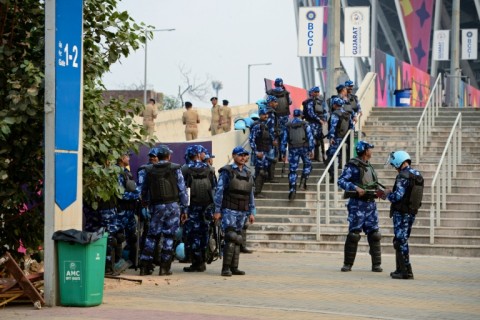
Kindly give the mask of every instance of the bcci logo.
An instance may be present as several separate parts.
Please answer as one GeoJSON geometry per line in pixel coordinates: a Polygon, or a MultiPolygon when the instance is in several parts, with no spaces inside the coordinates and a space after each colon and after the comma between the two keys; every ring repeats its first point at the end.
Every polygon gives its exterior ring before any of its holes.
{"type": "Polygon", "coordinates": [[[73,262],[71,262],[69,266],[70,268],[70,270],[75,270],[76,268],[76,264],[73,262]]]}
{"type": "Polygon", "coordinates": [[[353,25],[357,26],[362,24],[364,19],[363,14],[359,11],[354,11],[351,15],[351,21],[353,25]]]}
{"type": "Polygon", "coordinates": [[[316,17],[316,13],[313,11],[308,11],[306,14],[306,16],[307,20],[311,20],[310,21],[315,19],[316,17]]]}
{"type": "Polygon", "coordinates": [[[474,35],[473,34],[471,31],[468,31],[466,34],[467,37],[470,38],[474,35]]]}

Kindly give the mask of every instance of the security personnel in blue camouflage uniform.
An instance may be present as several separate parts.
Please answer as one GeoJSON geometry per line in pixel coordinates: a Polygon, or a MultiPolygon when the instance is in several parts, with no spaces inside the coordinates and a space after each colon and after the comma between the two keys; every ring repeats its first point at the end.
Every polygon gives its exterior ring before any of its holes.
{"type": "MultiPolygon", "coordinates": [[[[328,125],[328,132],[327,137],[330,143],[329,148],[327,151],[328,161],[329,163],[331,161],[341,142],[349,130],[354,128],[352,120],[350,115],[343,110],[344,100],[337,97],[332,99],[332,103],[334,107],[333,111],[330,117],[328,125]]],[[[329,169],[330,178],[330,182],[333,183],[334,166],[332,165],[329,169]]],[[[338,158],[339,166],[341,162],[341,153],[339,153],[338,158]]]]}
{"type": "Polygon", "coordinates": [[[172,151],[165,145],[158,146],[158,155],[159,163],[146,167],[146,177],[143,183],[140,187],[141,191],[142,199],[148,203],[151,214],[151,220],[144,248],[140,257],[140,275],[147,275],[152,273],[153,269],[154,249],[156,240],[160,239],[161,254],[160,257],[160,268],[159,275],[171,275],[170,271],[173,254],[174,237],[180,221],[185,221],[187,217],[185,212],[188,202],[184,179],[179,165],[170,162],[170,159],[172,151]]]}
{"type": "Polygon", "coordinates": [[[124,154],[118,159],[117,164],[120,168],[121,172],[118,177],[118,182],[124,191],[121,198],[118,203],[118,219],[119,219],[124,232],[126,243],[126,248],[129,252],[128,256],[129,262],[128,264],[136,267],[138,258],[137,254],[138,246],[137,221],[135,215],[138,207],[140,207],[139,200],[140,193],[134,180],[133,176],[128,168],[130,159],[128,154],[124,154]]]}
{"type": "MultiPolygon", "coordinates": [[[[151,215],[149,211],[148,206],[142,204],[141,213],[139,216],[139,222],[138,220],[139,228],[138,228],[141,238],[139,251],[141,252],[143,250],[148,232],[148,229],[150,222],[151,215]]],[[[137,188],[141,193],[140,187],[144,182],[146,174],[145,168],[149,165],[157,164],[158,160],[157,153],[158,155],[158,149],[154,147],[149,150],[148,155],[148,162],[140,166],[137,170],[137,188]]],[[[157,248],[158,243],[154,244],[157,248]]]]}
{"type": "Polygon", "coordinates": [[[273,147],[267,155],[267,157],[270,163],[268,173],[268,177],[267,181],[273,183],[278,183],[275,179],[275,167],[277,162],[279,141],[280,131],[279,121],[278,117],[276,113],[276,109],[278,105],[278,99],[274,96],[270,95],[266,98],[267,108],[267,126],[269,130],[274,132],[274,139],[272,143],[273,147]]]}
{"type": "Polygon", "coordinates": [[[223,256],[222,276],[243,275],[246,273],[238,269],[240,251],[240,247],[243,241],[241,233],[247,219],[252,225],[255,220],[254,214],[255,210],[254,196],[253,191],[254,183],[252,175],[245,165],[249,152],[240,146],[233,148],[232,155],[234,163],[223,167],[219,170],[220,175],[218,185],[214,195],[215,210],[214,219],[217,220],[221,218],[222,229],[225,235],[225,240],[223,256]]]}
{"type": "Polygon", "coordinates": [[[422,201],[424,181],[419,171],[410,167],[411,159],[408,153],[404,151],[397,151],[391,153],[389,160],[390,164],[397,170],[398,174],[396,178],[393,190],[386,190],[383,197],[391,202],[390,217],[393,218],[394,234],[393,244],[396,251],[396,270],[390,274],[393,279],[414,279],[412,268],[409,257],[409,250],[408,241],[415,218],[422,201]]]}
{"type": "Polygon", "coordinates": [[[349,198],[347,206],[348,212],[349,232],[346,239],[344,251],[344,264],[340,271],[346,272],[351,271],[356,255],[358,243],[361,237],[360,232],[364,231],[367,237],[370,248],[370,252],[373,272],[382,272],[381,263],[381,250],[378,213],[375,201],[377,197],[378,182],[376,174],[370,162],[374,145],[364,141],[359,141],[356,145],[356,150],[358,157],[351,159],[346,165],[337,183],[339,187],[345,190],[345,198],[349,198]]]}
{"type": "Polygon", "coordinates": [[[266,94],[276,97],[278,105],[276,108],[276,114],[278,119],[278,123],[279,131],[283,132],[289,119],[290,113],[290,106],[292,102],[289,91],[285,89],[282,78],[276,78],[274,82],[274,88],[267,91],[266,94]]]}
{"type": "Polygon", "coordinates": [[[320,91],[319,87],[315,86],[309,90],[309,99],[302,102],[304,108],[303,112],[305,120],[308,122],[312,131],[315,141],[314,155],[313,160],[320,161],[320,147],[322,151],[322,157],[321,161],[324,162],[326,161],[325,157],[324,142],[323,125],[327,123],[328,117],[328,112],[326,103],[320,98],[320,91]]]}
{"type": "Polygon", "coordinates": [[[293,114],[294,118],[288,123],[284,132],[283,131],[280,147],[280,152],[282,156],[282,161],[285,160],[287,145],[288,145],[289,177],[289,199],[292,200],[295,198],[296,188],[297,171],[299,164],[299,160],[301,159],[303,163],[303,168],[300,185],[300,189],[307,190],[307,181],[312,169],[311,160],[310,160],[313,156],[313,152],[315,145],[315,143],[311,128],[308,123],[302,120],[302,111],[299,109],[295,109],[293,114]]]}
{"type": "Polygon", "coordinates": [[[352,80],[347,80],[344,85],[346,89],[346,97],[343,99],[345,100],[345,104],[344,109],[349,112],[350,112],[351,109],[352,116],[352,120],[355,124],[358,120],[358,119],[362,113],[361,107],[358,98],[354,93],[353,95],[353,88],[354,84],[352,80]]]}
{"type": "Polygon", "coordinates": [[[206,270],[205,259],[205,255],[208,242],[208,222],[212,220],[214,208],[213,203],[213,191],[215,187],[215,173],[208,164],[200,160],[200,154],[203,150],[197,146],[195,148],[191,148],[188,155],[191,160],[186,169],[182,170],[187,188],[190,188],[190,204],[187,211],[188,217],[184,225],[184,231],[187,235],[185,245],[185,251],[191,254],[192,265],[188,267],[184,267],[184,272],[203,272],[206,270]]]}
{"type": "Polygon", "coordinates": [[[249,142],[252,152],[252,157],[255,168],[255,197],[260,198],[264,198],[264,196],[261,192],[263,187],[264,182],[267,178],[270,166],[273,159],[267,156],[273,148],[273,143],[275,136],[274,128],[271,126],[267,126],[267,112],[265,108],[261,108],[259,111],[259,120],[252,125],[250,129],[249,142]]]}

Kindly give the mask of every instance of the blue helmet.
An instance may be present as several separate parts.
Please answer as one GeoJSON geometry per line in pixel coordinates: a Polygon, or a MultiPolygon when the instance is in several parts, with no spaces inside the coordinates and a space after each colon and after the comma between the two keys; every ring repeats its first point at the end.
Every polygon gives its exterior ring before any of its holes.
{"type": "Polygon", "coordinates": [[[274,82],[275,87],[281,87],[283,84],[283,79],[281,78],[276,78],[274,82]]]}
{"type": "Polygon", "coordinates": [[[271,102],[277,102],[277,98],[275,96],[271,95],[269,95],[266,100],[266,102],[267,104],[271,102]]]}
{"type": "Polygon", "coordinates": [[[244,119],[245,118],[238,118],[234,120],[234,129],[237,130],[245,130],[247,128],[246,123],[244,119]]]}
{"type": "Polygon", "coordinates": [[[362,140],[358,141],[355,147],[357,155],[361,155],[362,154],[368,149],[374,148],[374,145],[362,140]]]}
{"type": "Polygon", "coordinates": [[[344,85],[346,87],[353,87],[354,84],[353,81],[349,80],[347,80],[344,85]]]}
{"type": "Polygon", "coordinates": [[[259,116],[258,109],[256,110],[251,110],[249,113],[249,117],[253,120],[255,121],[259,119],[259,116]]]}
{"type": "Polygon", "coordinates": [[[179,243],[181,244],[178,244],[175,250],[175,257],[179,260],[185,260],[185,248],[184,243],[179,243]]]}
{"type": "Polygon", "coordinates": [[[399,169],[404,162],[407,161],[408,161],[409,165],[411,164],[411,160],[410,156],[407,152],[403,151],[399,150],[401,151],[396,151],[391,153],[389,157],[389,163],[394,167],[397,169],[399,169]]]}
{"type": "Polygon", "coordinates": [[[156,148],[151,148],[149,151],[148,156],[151,157],[157,157],[158,151],[158,149],[156,148]]]}
{"type": "Polygon", "coordinates": [[[320,88],[317,86],[312,87],[308,92],[310,96],[311,95],[315,92],[320,92],[320,88]]]}
{"type": "Polygon", "coordinates": [[[259,108],[258,115],[260,115],[258,116],[263,115],[267,114],[267,110],[264,106],[263,108],[259,108]]]}
{"type": "Polygon", "coordinates": [[[300,109],[295,109],[293,112],[293,116],[296,117],[302,116],[303,114],[302,110],[300,109]]]}
{"type": "Polygon", "coordinates": [[[266,107],[267,105],[267,103],[265,99],[260,99],[256,101],[256,103],[259,109],[263,107],[266,107]]]}
{"type": "Polygon", "coordinates": [[[337,105],[342,106],[346,103],[345,102],[342,98],[337,97],[333,97],[335,98],[332,98],[331,102],[333,105],[337,105]]]}
{"type": "Polygon", "coordinates": [[[339,84],[336,88],[337,92],[338,92],[342,91],[345,87],[345,85],[343,84],[339,84]]]}

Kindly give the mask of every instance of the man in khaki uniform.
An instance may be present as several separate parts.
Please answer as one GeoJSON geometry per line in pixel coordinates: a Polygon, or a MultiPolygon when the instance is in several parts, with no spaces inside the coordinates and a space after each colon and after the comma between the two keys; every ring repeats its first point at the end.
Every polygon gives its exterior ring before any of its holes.
{"type": "Polygon", "coordinates": [[[198,115],[197,111],[192,109],[192,103],[187,101],[185,104],[186,112],[185,110],[182,117],[182,121],[185,126],[185,132],[186,140],[188,141],[192,140],[197,139],[198,135],[198,128],[197,124],[200,123],[199,115],[198,115]]]}
{"type": "Polygon", "coordinates": [[[229,102],[228,100],[223,100],[222,102],[223,106],[221,107],[220,108],[220,121],[224,132],[228,132],[231,130],[232,118],[231,112],[231,108],[228,106],[229,102]]]}
{"type": "Polygon", "coordinates": [[[155,103],[156,103],[154,99],[150,99],[149,102],[143,111],[143,112],[139,115],[143,117],[143,125],[146,130],[147,130],[147,134],[146,138],[150,139],[154,138],[155,127],[155,123],[154,120],[156,119],[157,115],[157,109],[155,105],[155,103]]]}
{"type": "Polygon", "coordinates": [[[212,104],[211,113],[211,124],[209,130],[210,131],[211,131],[212,136],[221,133],[223,133],[223,128],[221,127],[220,120],[220,108],[221,108],[217,103],[218,100],[217,97],[212,97],[210,100],[212,104]]]}

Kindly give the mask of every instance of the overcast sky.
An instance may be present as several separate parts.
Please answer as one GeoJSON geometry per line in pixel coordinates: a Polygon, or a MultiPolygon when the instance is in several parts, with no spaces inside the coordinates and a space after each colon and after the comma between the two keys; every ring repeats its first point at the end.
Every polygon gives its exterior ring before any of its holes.
{"type": "MultiPolygon", "coordinates": [[[[250,97],[252,103],[264,96],[263,78],[282,77],[287,84],[302,87],[299,57],[297,57],[297,40],[294,9],[294,4],[292,0],[163,0],[122,0],[119,5],[119,10],[126,10],[138,22],[143,22],[158,29],[175,28],[175,32],[154,32],[154,39],[148,42],[148,87],[158,92],[176,96],[180,84],[184,89],[185,85],[178,67],[182,65],[201,81],[210,78],[208,86],[210,91],[203,102],[187,96],[185,100],[193,101],[195,107],[210,107],[209,99],[214,93],[210,81],[217,80],[223,82],[223,89],[219,93],[219,100],[228,99],[233,106],[247,103],[248,64],[272,62],[270,66],[251,66],[251,89],[250,97]]],[[[112,67],[111,72],[103,78],[108,89],[124,89],[133,85],[143,84],[144,74],[145,53],[143,48],[112,67]]]]}

